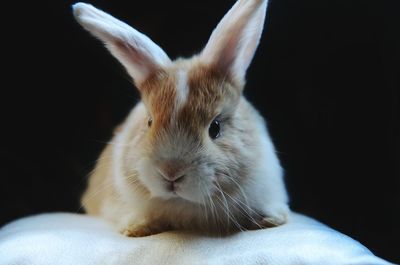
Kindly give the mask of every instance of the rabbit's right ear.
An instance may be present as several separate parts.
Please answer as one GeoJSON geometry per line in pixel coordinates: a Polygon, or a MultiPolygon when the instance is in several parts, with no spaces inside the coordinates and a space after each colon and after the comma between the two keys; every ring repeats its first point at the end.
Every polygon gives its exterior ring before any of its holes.
{"type": "Polygon", "coordinates": [[[246,71],[250,64],[260,40],[261,34],[263,29],[267,5],[268,0],[238,0],[223,18],[213,32],[206,46],[202,52],[201,57],[204,62],[215,67],[218,71],[243,85],[244,84],[246,71]]]}
{"type": "Polygon", "coordinates": [[[96,37],[103,41],[109,50],[123,65],[134,80],[135,84],[138,86],[156,71],[160,70],[165,66],[171,63],[171,61],[165,52],[149,38],[131,27],[108,14],[88,4],[82,3],[78,3],[73,6],[74,16],[83,27],[96,37]]]}

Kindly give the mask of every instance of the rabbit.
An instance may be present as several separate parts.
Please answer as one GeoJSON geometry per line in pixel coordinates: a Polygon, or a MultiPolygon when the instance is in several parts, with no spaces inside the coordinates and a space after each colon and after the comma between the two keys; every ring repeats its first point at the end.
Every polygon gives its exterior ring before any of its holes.
{"type": "Polygon", "coordinates": [[[192,58],[179,58],[172,61],[165,52],[148,37],[108,14],[86,3],[77,3],[73,5],[74,16],[85,29],[104,43],[106,47],[127,70],[140,94],[141,99],[115,133],[114,138],[104,149],[88,181],[88,187],[82,197],[82,204],[87,214],[101,217],[111,222],[121,234],[132,237],[147,236],[171,230],[185,230],[222,235],[241,231],[279,226],[287,222],[290,210],[281,167],[263,118],[242,94],[245,84],[245,75],[258,45],[263,28],[267,4],[267,0],[238,0],[216,27],[204,49],[192,58]]]}

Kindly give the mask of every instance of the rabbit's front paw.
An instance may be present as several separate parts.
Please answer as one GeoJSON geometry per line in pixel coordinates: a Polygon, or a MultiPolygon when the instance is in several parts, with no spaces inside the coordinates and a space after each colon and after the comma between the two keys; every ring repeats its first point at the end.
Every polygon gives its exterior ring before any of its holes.
{"type": "Polygon", "coordinates": [[[163,226],[159,224],[144,223],[142,224],[132,224],[120,229],[120,233],[126,236],[131,237],[143,237],[152,235],[160,233],[169,230],[168,226],[163,226]]]}
{"type": "Polygon", "coordinates": [[[266,210],[254,217],[254,219],[253,223],[250,228],[251,229],[258,229],[274,227],[282,225],[286,223],[288,219],[289,211],[290,211],[287,205],[283,204],[278,204],[280,205],[270,205],[267,210],[266,210]]]}

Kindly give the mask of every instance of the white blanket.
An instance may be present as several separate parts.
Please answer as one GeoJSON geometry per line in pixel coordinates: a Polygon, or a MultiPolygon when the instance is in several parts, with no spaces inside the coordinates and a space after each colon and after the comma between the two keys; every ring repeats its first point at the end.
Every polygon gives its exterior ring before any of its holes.
{"type": "Polygon", "coordinates": [[[127,238],[115,232],[110,225],[96,218],[76,214],[59,213],[55,214],[44,214],[21,219],[8,224],[0,230],[0,265],[45,265],[72,264],[70,265],[113,264],[123,265],[128,264],[259,264],[277,265],[318,264],[328,265],[333,264],[371,265],[390,264],[375,256],[366,248],[356,241],[310,218],[297,214],[292,215],[288,224],[275,228],[243,232],[224,238],[196,235],[185,232],[166,232],[148,237],[136,238],[127,238]]]}

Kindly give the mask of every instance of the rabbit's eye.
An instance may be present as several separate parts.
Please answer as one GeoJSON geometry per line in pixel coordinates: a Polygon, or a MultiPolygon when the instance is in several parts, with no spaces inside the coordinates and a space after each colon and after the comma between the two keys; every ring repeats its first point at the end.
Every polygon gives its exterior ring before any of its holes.
{"type": "Polygon", "coordinates": [[[153,121],[152,118],[149,118],[148,121],[148,127],[151,127],[153,121]]]}
{"type": "Polygon", "coordinates": [[[213,139],[215,139],[219,137],[220,135],[220,121],[218,119],[214,119],[212,123],[210,124],[209,131],[209,136],[213,139]]]}

